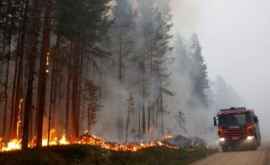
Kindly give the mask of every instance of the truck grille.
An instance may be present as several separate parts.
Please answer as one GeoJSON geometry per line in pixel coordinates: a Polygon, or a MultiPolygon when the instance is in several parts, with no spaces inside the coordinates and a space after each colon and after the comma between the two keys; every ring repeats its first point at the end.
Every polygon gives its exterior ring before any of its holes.
{"type": "Polygon", "coordinates": [[[242,132],[240,128],[227,128],[229,129],[225,129],[224,132],[225,138],[230,139],[232,139],[238,137],[240,140],[242,137],[242,132]]]}

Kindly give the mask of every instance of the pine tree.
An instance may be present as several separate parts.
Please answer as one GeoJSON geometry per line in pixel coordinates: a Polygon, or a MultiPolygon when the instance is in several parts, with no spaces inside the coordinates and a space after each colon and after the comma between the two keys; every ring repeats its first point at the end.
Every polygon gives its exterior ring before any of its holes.
{"type": "Polygon", "coordinates": [[[113,10],[113,13],[114,21],[110,29],[111,47],[112,52],[119,58],[117,58],[118,70],[118,77],[119,81],[122,81],[124,77],[125,64],[127,60],[127,58],[131,53],[134,46],[134,26],[135,24],[134,19],[134,15],[132,9],[132,7],[129,1],[130,0],[116,0],[116,5],[113,10]]]}
{"type": "Polygon", "coordinates": [[[183,38],[179,33],[176,38],[176,40],[174,46],[175,47],[174,51],[177,61],[175,61],[177,64],[177,72],[181,73],[181,75],[187,76],[187,74],[190,74],[189,69],[190,71],[192,66],[191,63],[191,58],[189,56],[188,49],[187,51],[187,46],[183,38]]]}
{"type": "MultiPolygon", "coordinates": [[[[109,0],[84,0],[80,1],[66,0],[58,0],[56,3],[57,31],[66,38],[71,41],[71,48],[72,54],[70,54],[69,60],[69,83],[67,84],[71,86],[70,94],[68,90],[67,98],[69,98],[69,93],[71,97],[71,104],[72,130],[71,135],[75,138],[79,137],[80,127],[79,123],[80,113],[81,91],[81,85],[82,67],[84,56],[84,50],[90,46],[91,50],[98,40],[107,32],[108,26],[108,18],[107,20],[109,6],[108,5],[109,0]]],[[[69,112],[68,110],[66,114],[68,120],[69,112]]],[[[67,105],[66,109],[69,109],[69,105],[67,105]]],[[[69,104],[68,99],[67,100],[67,104],[69,104]]],[[[68,128],[68,122],[66,124],[68,128]]]]}
{"type": "Polygon", "coordinates": [[[85,95],[86,99],[87,103],[88,101],[87,112],[87,127],[88,133],[91,133],[91,131],[96,122],[97,103],[98,99],[97,92],[98,88],[97,87],[94,83],[93,81],[87,81],[85,82],[87,90],[85,91],[87,91],[85,95]]]}
{"type": "Polygon", "coordinates": [[[199,98],[200,103],[206,107],[207,107],[208,103],[208,99],[206,94],[206,90],[209,88],[208,75],[207,71],[207,67],[205,63],[204,59],[202,55],[201,48],[198,37],[195,33],[192,37],[191,55],[192,65],[191,73],[191,77],[193,80],[193,94],[198,100],[199,98]]]}
{"type": "MultiPolygon", "coordinates": [[[[144,133],[152,127],[151,120],[157,116],[153,113],[160,113],[158,114],[162,115],[153,120],[158,120],[157,118],[163,118],[164,113],[163,112],[164,108],[163,101],[163,94],[172,94],[166,87],[167,82],[169,75],[167,67],[171,60],[169,54],[172,49],[170,46],[170,41],[172,37],[170,34],[170,31],[172,26],[170,13],[169,8],[162,7],[158,5],[155,1],[139,1],[140,16],[139,23],[141,26],[140,30],[141,30],[143,41],[141,54],[138,61],[142,69],[142,82],[143,100],[149,100],[146,104],[150,105],[157,100],[162,101],[156,104],[161,105],[156,112],[153,112],[153,108],[147,108],[147,115],[145,111],[145,103],[143,103],[142,122],[143,128],[145,129],[144,133]],[[145,117],[143,116],[147,116],[147,119],[145,117]]],[[[153,106],[146,106],[149,107],[153,106]]]]}

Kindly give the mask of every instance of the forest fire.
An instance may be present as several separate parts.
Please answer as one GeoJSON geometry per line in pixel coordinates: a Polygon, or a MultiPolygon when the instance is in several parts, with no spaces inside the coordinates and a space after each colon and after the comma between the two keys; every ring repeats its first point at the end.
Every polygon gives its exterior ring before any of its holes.
{"type": "MultiPolygon", "coordinates": [[[[168,98],[174,96],[174,89],[169,89],[170,66],[174,58],[169,54],[172,49],[171,22],[168,8],[163,11],[162,7],[152,2],[145,6],[145,1],[138,1],[137,5],[127,2],[109,4],[113,1],[97,1],[97,5],[100,10],[96,10],[96,5],[92,5],[91,1],[70,1],[61,0],[53,1],[49,0],[44,3],[40,0],[1,0],[0,37],[0,110],[0,152],[19,150],[25,150],[29,148],[52,146],[60,146],[77,144],[82,145],[92,145],[115,151],[129,151],[133,152],[147,148],[158,146],[177,148],[164,142],[169,136],[157,140],[120,144],[108,141],[104,139],[90,134],[94,127],[97,132],[105,132],[104,136],[110,136],[121,141],[126,141],[140,137],[153,137],[162,135],[168,131],[173,131],[166,126],[172,116],[173,120],[171,124],[175,124],[175,110],[174,106],[169,106],[168,98]],[[74,13],[74,19],[63,19],[67,13],[74,13]],[[86,129],[90,132],[81,136],[81,131],[86,129]],[[111,21],[114,17],[118,21],[111,21]],[[58,132],[53,129],[57,128],[58,132]]],[[[199,81],[190,84],[195,85],[206,82],[206,73],[203,61],[197,62],[197,57],[202,60],[199,42],[196,40],[192,42],[192,48],[186,48],[186,52],[190,52],[187,62],[196,61],[188,64],[193,72],[187,71],[187,76],[199,81]],[[194,78],[193,73],[203,73],[194,78]]],[[[196,96],[200,96],[205,89],[196,89],[196,96]]]]}
{"type": "MultiPolygon", "coordinates": [[[[98,137],[94,135],[85,135],[81,136],[79,140],[70,141],[67,139],[65,134],[63,134],[60,138],[56,137],[52,137],[48,146],[48,139],[46,138],[45,137],[42,141],[42,145],[43,147],[54,146],[62,146],[75,144],[86,145],[90,145],[95,146],[108,150],[120,152],[136,152],[147,148],[158,147],[165,147],[173,149],[177,149],[179,147],[163,142],[167,139],[172,136],[165,136],[164,139],[160,140],[155,140],[145,143],[134,143],[122,144],[110,142],[100,137],[98,137]]],[[[3,142],[2,138],[0,138],[0,152],[5,152],[12,151],[21,150],[22,146],[21,143],[21,139],[13,139],[6,143],[3,142]]],[[[34,148],[35,146],[35,138],[31,140],[31,141],[28,145],[29,148],[34,148]]]]}

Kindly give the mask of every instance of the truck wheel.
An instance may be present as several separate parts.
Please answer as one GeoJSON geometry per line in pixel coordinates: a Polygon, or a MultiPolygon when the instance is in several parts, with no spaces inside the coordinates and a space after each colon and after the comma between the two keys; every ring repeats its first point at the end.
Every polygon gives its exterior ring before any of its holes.
{"type": "Polygon", "coordinates": [[[255,151],[257,150],[259,146],[258,145],[257,143],[253,148],[252,146],[252,150],[255,151]]]}
{"type": "Polygon", "coordinates": [[[259,143],[256,137],[255,146],[251,149],[255,151],[257,150],[259,146],[259,143]]]}

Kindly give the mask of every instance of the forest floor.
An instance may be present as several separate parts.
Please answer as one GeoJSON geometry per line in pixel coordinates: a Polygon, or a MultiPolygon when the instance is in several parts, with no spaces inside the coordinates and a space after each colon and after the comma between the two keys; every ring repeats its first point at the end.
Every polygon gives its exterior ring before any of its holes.
{"type": "Polygon", "coordinates": [[[40,150],[31,150],[23,152],[19,151],[15,152],[1,153],[0,156],[0,164],[3,165],[69,165],[180,165],[186,165],[190,164],[195,161],[205,158],[210,154],[214,152],[207,149],[203,147],[199,147],[191,149],[170,149],[162,147],[157,147],[151,148],[136,152],[118,152],[110,151],[91,146],[79,145],[73,145],[69,146],[57,146],[48,148],[44,148],[40,150]]]}

